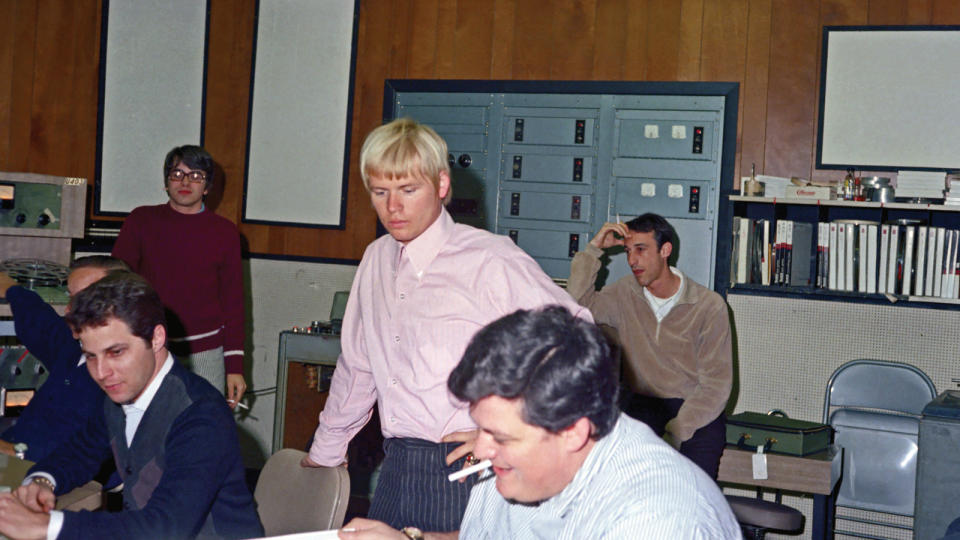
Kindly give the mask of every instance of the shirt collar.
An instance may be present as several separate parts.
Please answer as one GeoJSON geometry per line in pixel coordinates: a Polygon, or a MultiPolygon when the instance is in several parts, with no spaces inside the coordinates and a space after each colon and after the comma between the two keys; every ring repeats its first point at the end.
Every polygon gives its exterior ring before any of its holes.
{"type": "Polygon", "coordinates": [[[138,398],[133,403],[122,405],[125,414],[131,409],[135,409],[145,411],[151,403],[164,379],[172,368],[174,360],[172,354],[168,352],[168,354],[161,369],[138,398]]]}
{"type": "Polygon", "coordinates": [[[617,421],[610,433],[596,441],[589,453],[572,480],[559,494],[541,503],[541,507],[552,508],[556,515],[562,515],[566,507],[576,502],[582,492],[589,484],[604,465],[612,458],[614,453],[619,446],[619,441],[622,436],[621,425],[624,414],[620,413],[617,421]]]}
{"type": "Polygon", "coordinates": [[[680,271],[673,267],[669,267],[669,270],[675,275],[680,278],[680,283],[675,293],[667,298],[661,298],[657,297],[651,293],[648,287],[644,287],[643,291],[646,297],[651,303],[651,305],[663,306],[669,302],[674,302],[681,297],[685,284],[685,277],[680,271]]]}
{"type": "MultiPolygon", "coordinates": [[[[670,271],[681,278],[681,284],[677,292],[671,299],[676,298],[676,304],[692,304],[697,302],[699,298],[693,287],[688,286],[686,282],[687,278],[684,273],[675,267],[669,266],[670,271]]],[[[638,294],[644,294],[645,287],[639,284],[636,279],[631,279],[627,282],[630,283],[630,288],[638,294]]]]}
{"type": "Polygon", "coordinates": [[[425,270],[436,257],[441,249],[452,235],[455,224],[445,208],[441,207],[441,212],[437,219],[422,233],[402,247],[418,276],[425,270]]]}

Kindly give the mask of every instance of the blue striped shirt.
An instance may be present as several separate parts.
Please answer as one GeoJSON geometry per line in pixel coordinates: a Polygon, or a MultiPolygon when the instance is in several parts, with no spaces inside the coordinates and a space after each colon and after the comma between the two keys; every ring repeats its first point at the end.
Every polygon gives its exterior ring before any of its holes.
{"type": "Polygon", "coordinates": [[[503,498],[496,489],[493,474],[482,480],[473,488],[460,531],[460,540],[487,539],[580,539],[584,538],[627,539],[718,539],[741,538],[740,528],[719,487],[702,470],[655,435],[646,425],[622,414],[613,431],[597,442],[572,481],[558,494],[536,505],[512,503],[503,498]]]}

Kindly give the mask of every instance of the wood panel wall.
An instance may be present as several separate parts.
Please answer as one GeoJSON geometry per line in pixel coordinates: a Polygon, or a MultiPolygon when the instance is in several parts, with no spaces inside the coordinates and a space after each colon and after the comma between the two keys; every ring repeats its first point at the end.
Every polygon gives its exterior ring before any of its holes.
{"type": "MultiPolygon", "coordinates": [[[[386,78],[561,80],[735,81],[741,83],[737,146],[737,178],[755,162],[759,174],[831,178],[838,172],[814,170],[821,29],[823,25],[960,24],[960,3],[953,0],[360,0],[347,222],[345,231],[239,224],[252,253],[357,260],[375,233],[375,219],[354,164],[364,135],[381,122],[383,83],[386,78]]],[[[0,0],[0,169],[94,178],[101,1],[97,0],[0,0]]],[[[205,144],[223,168],[225,184],[217,212],[240,223],[256,4],[253,0],[211,0],[205,144]]]]}

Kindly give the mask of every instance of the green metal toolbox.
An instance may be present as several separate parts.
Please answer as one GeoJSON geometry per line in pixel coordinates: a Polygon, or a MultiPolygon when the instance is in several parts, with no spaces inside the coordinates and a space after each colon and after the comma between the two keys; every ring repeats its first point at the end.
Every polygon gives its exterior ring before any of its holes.
{"type": "Polygon", "coordinates": [[[748,449],[755,449],[759,445],[765,445],[765,451],[800,456],[811,454],[825,450],[831,442],[831,429],[829,425],[754,412],[744,412],[727,417],[726,443],[748,449]]]}

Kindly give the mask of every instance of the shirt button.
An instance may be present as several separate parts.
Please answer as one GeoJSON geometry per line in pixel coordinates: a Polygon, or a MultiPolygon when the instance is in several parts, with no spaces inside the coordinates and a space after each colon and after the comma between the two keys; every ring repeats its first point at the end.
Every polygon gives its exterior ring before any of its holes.
{"type": "Polygon", "coordinates": [[[390,381],[390,384],[394,386],[396,386],[398,381],[397,380],[396,378],[392,378],[390,381]]]}
{"type": "Polygon", "coordinates": [[[397,418],[395,417],[390,417],[390,421],[391,423],[395,423],[397,422],[397,418]]]}
{"type": "Polygon", "coordinates": [[[395,343],[399,343],[400,341],[400,336],[395,336],[394,339],[395,343]]]}
{"type": "Polygon", "coordinates": [[[406,296],[405,293],[400,293],[399,296],[400,300],[404,300],[406,296]]]}

